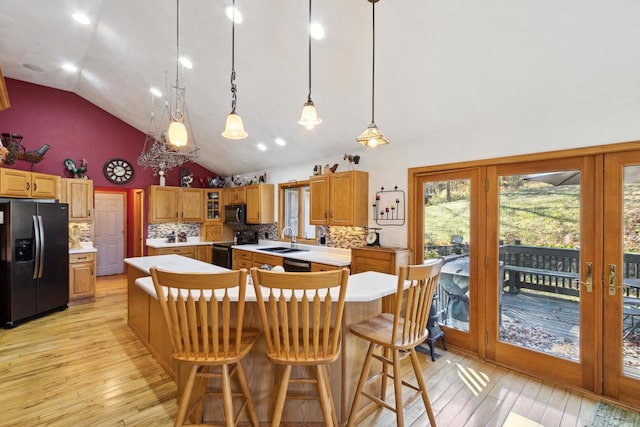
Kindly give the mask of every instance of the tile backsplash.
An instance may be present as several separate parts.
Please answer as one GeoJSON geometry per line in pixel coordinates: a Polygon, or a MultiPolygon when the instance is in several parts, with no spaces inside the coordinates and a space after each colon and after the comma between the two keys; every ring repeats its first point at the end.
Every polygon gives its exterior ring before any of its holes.
{"type": "Polygon", "coordinates": [[[163,223],[161,224],[148,224],[147,230],[149,239],[165,238],[172,232],[178,233],[181,232],[185,232],[188,237],[197,237],[200,233],[200,223],[163,223]]]}
{"type": "MultiPolygon", "coordinates": [[[[325,238],[325,245],[323,246],[347,249],[354,247],[361,247],[366,245],[365,236],[367,231],[362,227],[345,227],[317,226],[318,242],[322,236],[325,238]]],[[[148,239],[166,238],[172,231],[176,233],[185,232],[188,237],[197,237],[200,233],[200,223],[163,223],[161,224],[148,224],[148,239]]],[[[260,239],[267,240],[279,240],[277,223],[237,226],[234,230],[250,230],[257,231],[260,239]]],[[[83,229],[83,242],[85,235],[83,229]]],[[[88,241],[90,240],[90,233],[88,241]]]]}

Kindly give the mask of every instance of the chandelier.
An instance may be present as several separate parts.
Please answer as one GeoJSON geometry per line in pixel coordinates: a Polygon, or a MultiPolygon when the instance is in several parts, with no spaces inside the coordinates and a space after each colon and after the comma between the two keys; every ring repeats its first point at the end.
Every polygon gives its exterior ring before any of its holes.
{"type": "Polygon", "coordinates": [[[179,40],[179,22],[180,2],[177,0],[176,17],[176,80],[175,85],[168,89],[169,99],[164,102],[163,113],[158,123],[155,119],[154,98],[152,96],[151,117],[142,152],[137,159],[138,164],[144,169],[151,168],[155,175],[160,175],[163,183],[165,172],[188,161],[194,162],[199,157],[199,150],[191,126],[185,101],[185,86],[180,82],[179,40]],[[175,98],[175,109],[170,112],[170,102],[175,98]],[[191,135],[190,142],[188,137],[189,133],[191,135]]]}
{"type": "MultiPolygon", "coordinates": [[[[159,174],[163,176],[165,172],[170,170],[187,162],[194,162],[199,156],[200,151],[193,137],[193,131],[189,129],[192,136],[190,144],[178,147],[170,143],[167,136],[168,123],[170,119],[169,103],[165,101],[159,125],[155,118],[154,99],[152,97],[152,105],[149,125],[145,138],[143,149],[137,160],[138,165],[144,169],[148,168],[152,169],[154,176],[159,174]]],[[[184,91],[184,88],[177,89],[184,91]]]]}

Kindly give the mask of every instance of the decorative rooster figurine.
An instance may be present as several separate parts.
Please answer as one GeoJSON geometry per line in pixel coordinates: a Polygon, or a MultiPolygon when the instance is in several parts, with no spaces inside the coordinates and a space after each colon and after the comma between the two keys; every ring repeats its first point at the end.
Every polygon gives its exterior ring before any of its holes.
{"type": "Polygon", "coordinates": [[[2,138],[8,152],[4,161],[8,165],[15,163],[16,159],[24,160],[31,163],[31,170],[33,170],[33,165],[41,161],[46,153],[51,147],[49,144],[45,144],[36,150],[26,151],[22,143],[23,136],[10,133],[3,133],[2,138]]]}
{"type": "Polygon", "coordinates": [[[69,158],[64,160],[64,164],[67,170],[68,170],[72,173],[74,178],[78,178],[87,179],[86,172],[88,163],[86,159],[81,159],[80,163],[80,167],[77,167],[75,161],[69,158]]]}

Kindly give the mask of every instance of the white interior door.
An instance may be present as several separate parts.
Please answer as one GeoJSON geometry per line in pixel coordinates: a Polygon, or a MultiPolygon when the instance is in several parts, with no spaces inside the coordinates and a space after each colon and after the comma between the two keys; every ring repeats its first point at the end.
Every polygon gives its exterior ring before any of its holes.
{"type": "Polygon", "coordinates": [[[95,215],[95,240],[94,244],[97,250],[97,276],[120,274],[124,273],[125,218],[124,214],[125,210],[125,193],[104,193],[96,192],[94,213],[95,215]]]}

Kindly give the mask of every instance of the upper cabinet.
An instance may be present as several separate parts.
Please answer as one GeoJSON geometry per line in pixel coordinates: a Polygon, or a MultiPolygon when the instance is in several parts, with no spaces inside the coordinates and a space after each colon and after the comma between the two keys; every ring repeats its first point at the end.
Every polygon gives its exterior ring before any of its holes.
{"type": "Polygon", "coordinates": [[[93,204],[93,181],[88,179],[62,178],[60,188],[60,201],[69,204],[69,222],[89,222],[92,220],[93,204]]]}
{"type": "Polygon", "coordinates": [[[0,111],[10,108],[10,102],[3,75],[1,68],[0,70],[0,111]]]}
{"type": "Polygon", "coordinates": [[[190,188],[180,188],[181,198],[181,221],[188,222],[202,222],[204,218],[204,207],[203,203],[204,193],[202,189],[190,188]]]}
{"type": "Polygon", "coordinates": [[[247,186],[242,186],[240,187],[234,187],[226,189],[227,195],[227,204],[245,204],[247,195],[247,186]]]}
{"type": "Polygon", "coordinates": [[[274,222],[274,185],[263,183],[261,184],[250,185],[246,187],[246,194],[247,216],[246,220],[248,224],[266,224],[274,222]]]}
{"type": "Polygon", "coordinates": [[[202,222],[204,217],[204,192],[200,189],[163,186],[154,186],[149,186],[149,196],[148,221],[153,223],[172,222],[202,222]]]}
{"type": "Polygon", "coordinates": [[[32,198],[58,198],[58,183],[59,177],[51,175],[20,170],[5,168],[0,168],[0,196],[32,198]]]}
{"type": "Polygon", "coordinates": [[[356,170],[324,175],[310,176],[310,225],[355,226],[366,226],[368,222],[367,214],[368,210],[368,173],[356,170]]]}
{"type": "Polygon", "coordinates": [[[227,192],[222,189],[206,189],[204,192],[204,220],[207,222],[222,222],[224,212],[223,207],[226,203],[225,199],[226,199],[227,192]]]}

